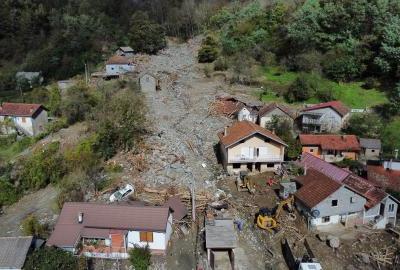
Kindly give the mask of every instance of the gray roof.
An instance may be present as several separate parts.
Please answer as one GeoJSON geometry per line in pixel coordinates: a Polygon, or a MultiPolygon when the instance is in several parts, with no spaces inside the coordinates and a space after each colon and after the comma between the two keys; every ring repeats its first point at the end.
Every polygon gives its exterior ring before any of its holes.
{"type": "Polygon", "coordinates": [[[373,149],[381,149],[381,141],[378,139],[372,139],[364,138],[360,138],[360,145],[362,148],[373,149]]]}
{"type": "Polygon", "coordinates": [[[16,77],[17,79],[22,78],[29,80],[31,80],[38,77],[41,78],[41,73],[39,72],[27,72],[21,71],[16,73],[16,77]]]}
{"type": "Polygon", "coordinates": [[[237,240],[236,233],[234,229],[233,219],[215,219],[215,223],[213,225],[209,224],[206,224],[206,248],[233,248],[237,247],[237,240]]]}
{"type": "Polygon", "coordinates": [[[122,46],[124,47],[120,47],[118,48],[125,52],[133,52],[134,51],[131,47],[127,46],[122,46]]]}
{"type": "Polygon", "coordinates": [[[0,237],[0,269],[21,269],[24,265],[27,254],[32,244],[33,236],[29,236],[25,237],[0,237]]]}

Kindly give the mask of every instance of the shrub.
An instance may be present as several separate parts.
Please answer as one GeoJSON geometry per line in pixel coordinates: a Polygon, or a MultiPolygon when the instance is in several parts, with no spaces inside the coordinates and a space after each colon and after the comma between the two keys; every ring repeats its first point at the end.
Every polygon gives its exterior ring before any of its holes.
{"type": "Polygon", "coordinates": [[[318,87],[315,77],[311,75],[303,73],[301,73],[298,77],[292,84],[284,95],[286,100],[289,102],[304,101],[314,96],[314,95],[317,91],[318,87]]]}
{"type": "Polygon", "coordinates": [[[74,270],[78,269],[77,257],[73,256],[72,253],[63,250],[51,247],[46,247],[35,250],[31,255],[29,255],[25,263],[24,268],[26,270],[35,270],[39,269],[48,270],[52,269],[67,270],[74,270]]]}
{"type": "Polygon", "coordinates": [[[300,71],[307,72],[312,72],[320,74],[322,72],[322,68],[321,64],[322,60],[322,56],[319,52],[315,51],[310,51],[312,52],[309,52],[297,55],[294,60],[295,69],[300,71]]]}
{"type": "Polygon", "coordinates": [[[373,138],[379,138],[384,126],[383,127],[382,121],[378,115],[374,113],[362,113],[358,114],[353,114],[350,118],[346,126],[348,126],[343,130],[347,133],[356,135],[360,137],[373,138]]]}
{"type": "Polygon", "coordinates": [[[37,217],[32,214],[30,215],[29,215],[22,221],[21,226],[24,235],[29,236],[34,236],[43,237],[45,234],[47,230],[47,226],[43,224],[42,224],[38,221],[37,217]]]}
{"type": "Polygon", "coordinates": [[[25,188],[36,189],[42,188],[46,186],[50,183],[55,183],[59,181],[65,173],[64,164],[62,157],[59,153],[59,144],[60,143],[56,142],[35,150],[30,157],[23,162],[23,170],[21,174],[21,183],[25,188]]]}
{"type": "Polygon", "coordinates": [[[333,50],[328,52],[324,55],[324,59],[322,64],[323,70],[327,77],[336,81],[348,81],[353,79],[357,77],[362,73],[365,68],[355,57],[346,53],[337,50],[333,50]]]}
{"type": "Polygon", "coordinates": [[[210,63],[216,60],[218,56],[218,49],[214,47],[207,45],[203,45],[199,51],[198,54],[198,59],[199,63],[210,63]]]}
{"type": "Polygon", "coordinates": [[[97,140],[97,136],[91,136],[91,137],[81,140],[78,145],[71,149],[69,149],[64,152],[64,157],[66,166],[71,171],[75,169],[79,169],[89,174],[95,172],[98,168],[101,162],[99,154],[95,152],[94,148],[97,140]]]}
{"type": "Polygon", "coordinates": [[[379,83],[378,80],[372,77],[367,77],[363,85],[362,86],[363,88],[368,90],[371,89],[377,88],[379,87],[379,83]]]}
{"type": "Polygon", "coordinates": [[[214,63],[214,70],[217,71],[224,71],[228,69],[228,64],[225,58],[221,56],[219,57],[218,57],[216,61],[214,63]]]}
{"type": "Polygon", "coordinates": [[[148,244],[146,247],[140,247],[135,245],[135,247],[129,251],[129,260],[131,264],[134,268],[136,270],[147,270],[149,267],[151,263],[151,255],[148,244]]]}
{"type": "Polygon", "coordinates": [[[16,202],[17,202],[21,195],[18,191],[16,187],[15,187],[3,176],[4,177],[0,177],[0,209],[2,205],[10,205],[16,202]]]}
{"type": "Polygon", "coordinates": [[[86,173],[81,170],[76,170],[65,176],[62,181],[59,182],[60,191],[57,198],[57,205],[58,209],[62,209],[65,202],[79,202],[84,201],[85,191],[89,183],[89,179],[86,173]]]}

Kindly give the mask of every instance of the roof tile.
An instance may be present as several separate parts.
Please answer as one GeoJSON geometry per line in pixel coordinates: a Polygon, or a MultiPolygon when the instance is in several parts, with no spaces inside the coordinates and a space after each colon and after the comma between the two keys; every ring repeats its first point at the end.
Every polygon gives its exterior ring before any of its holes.
{"type": "Polygon", "coordinates": [[[332,135],[320,134],[316,135],[312,134],[299,134],[300,142],[303,146],[312,145],[321,147],[321,149],[326,150],[356,151],[360,151],[360,145],[356,136],[354,135],[332,135]]]}
{"type": "Polygon", "coordinates": [[[341,102],[339,101],[329,101],[331,102],[322,103],[311,106],[304,109],[301,111],[310,111],[325,108],[329,107],[331,108],[341,115],[342,117],[346,115],[350,112],[350,109],[341,102]]]}

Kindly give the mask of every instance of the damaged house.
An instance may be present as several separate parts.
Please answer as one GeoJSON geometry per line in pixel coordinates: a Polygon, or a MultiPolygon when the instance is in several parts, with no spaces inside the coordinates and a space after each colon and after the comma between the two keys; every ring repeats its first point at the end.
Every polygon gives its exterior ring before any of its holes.
{"type": "Polygon", "coordinates": [[[396,225],[396,216],[399,202],[393,197],[367,180],[351,173],[351,172],[333,165],[309,153],[302,153],[301,164],[305,170],[305,176],[300,176],[296,181],[300,186],[299,190],[295,193],[296,203],[299,209],[307,218],[310,225],[318,227],[322,225],[343,223],[348,226],[350,221],[351,224],[366,224],[375,229],[384,229],[387,224],[396,225]]]}
{"type": "Polygon", "coordinates": [[[240,121],[234,123],[231,127],[226,127],[224,131],[219,133],[221,160],[223,166],[229,174],[239,173],[241,171],[260,172],[269,171],[273,171],[279,168],[284,160],[284,155],[286,144],[277,136],[271,132],[249,121],[240,121]]]}
{"type": "Polygon", "coordinates": [[[295,118],[296,113],[294,111],[287,107],[283,105],[276,103],[271,103],[261,108],[258,113],[258,122],[261,127],[266,128],[268,123],[270,123],[273,119],[273,117],[277,117],[280,119],[285,119],[289,121],[293,124],[293,122],[295,118]]]}

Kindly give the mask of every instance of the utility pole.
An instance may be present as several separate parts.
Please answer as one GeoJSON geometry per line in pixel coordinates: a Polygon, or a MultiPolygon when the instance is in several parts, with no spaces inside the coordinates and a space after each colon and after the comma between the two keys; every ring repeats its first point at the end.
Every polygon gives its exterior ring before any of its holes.
{"type": "Polygon", "coordinates": [[[84,65],[85,65],[85,80],[87,86],[88,84],[88,71],[86,61],[84,65]]]}

